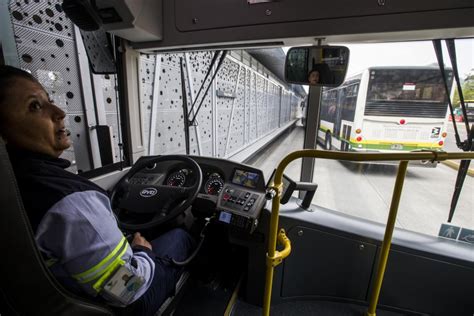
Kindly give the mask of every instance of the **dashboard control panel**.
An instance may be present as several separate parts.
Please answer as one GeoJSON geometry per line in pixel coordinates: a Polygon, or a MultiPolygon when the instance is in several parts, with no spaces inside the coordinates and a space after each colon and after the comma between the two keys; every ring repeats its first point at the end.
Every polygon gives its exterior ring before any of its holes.
{"type": "MultiPolygon", "coordinates": [[[[247,233],[251,233],[256,229],[261,212],[266,202],[265,195],[265,185],[263,172],[256,168],[225,159],[197,156],[188,156],[198,163],[202,173],[202,183],[193,205],[193,211],[196,216],[209,216],[216,213],[218,222],[227,225],[232,229],[240,230],[247,233]]],[[[155,164],[149,163],[147,167],[141,170],[129,179],[130,185],[139,185],[183,187],[192,187],[197,179],[197,175],[185,164],[177,160],[155,164]]],[[[154,156],[139,158],[143,164],[156,157],[154,156]]]]}
{"type": "Polygon", "coordinates": [[[226,184],[218,198],[217,209],[219,213],[218,221],[246,231],[252,233],[258,225],[258,220],[261,211],[265,203],[265,194],[248,188],[243,188],[236,185],[226,184]]]}

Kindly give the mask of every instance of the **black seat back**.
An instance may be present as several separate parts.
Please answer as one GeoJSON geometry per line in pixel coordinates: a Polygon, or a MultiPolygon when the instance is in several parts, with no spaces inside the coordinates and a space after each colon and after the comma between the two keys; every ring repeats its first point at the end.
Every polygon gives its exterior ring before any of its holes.
{"type": "Polygon", "coordinates": [[[1,306],[9,306],[13,312],[19,315],[114,315],[109,309],[96,303],[90,302],[66,292],[51,274],[45,265],[35,242],[33,233],[22,202],[15,178],[4,143],[0,138],[0,231],[3,239],[0,243],[1,258],[0,263],[0,288],[4,296],[0,295],[0,300],[6,300],[1,306]]]}

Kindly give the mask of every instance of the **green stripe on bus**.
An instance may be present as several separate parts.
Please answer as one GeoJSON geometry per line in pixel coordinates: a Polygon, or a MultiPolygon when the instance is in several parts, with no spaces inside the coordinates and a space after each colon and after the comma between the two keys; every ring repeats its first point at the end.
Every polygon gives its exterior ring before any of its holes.
{"type": "Polygon", "coordinates": [[[330,129],[326,127],[321,125],[319,129],[324,132],[329,131],[330,131],[330,129]]]}
{"type": "MultiPolygon", "coordinates": [[[[358,148],[369,149],[390,150],[394,150],[391,148],[392,144],[362,144],[353,142],[349,142],[353,148],[357,149],[358,148]],[[362,148],[357,146],[362,145],[362,148]]],[[[442,146],[430,146],[432,147],[427,146],[407,145],[399,144],[403,146],[404,147],[400,150],[419,150],[423,149],[432,150],[440,150],[442,146]]]]}

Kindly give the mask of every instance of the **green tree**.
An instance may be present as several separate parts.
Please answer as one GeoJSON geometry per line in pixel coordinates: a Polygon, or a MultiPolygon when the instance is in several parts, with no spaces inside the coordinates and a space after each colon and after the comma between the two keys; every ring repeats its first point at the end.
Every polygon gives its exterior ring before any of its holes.
{"type": "MultiPolygon", "coordinates": [[[[464,98],[464,100],[474,100],[474,74],[472,74],[467,77],[462,85],[462,89],[464,98]]],[[[459,94],[457,90],[458,89],[456,89],[453,100],[453,104],[455,108],[460,106],[459,94]]]]}

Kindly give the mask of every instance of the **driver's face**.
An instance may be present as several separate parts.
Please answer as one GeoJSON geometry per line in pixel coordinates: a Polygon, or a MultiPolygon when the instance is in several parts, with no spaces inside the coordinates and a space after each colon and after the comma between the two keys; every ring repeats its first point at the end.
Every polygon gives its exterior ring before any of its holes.
{"type": "Polygon", "coordinates": [[[9,88],[5,100],[1,106],[1,115],[2,119],[0,133],[7,143],[23,149],[46,154],[55,157],[59,157],[64,150],[70,147],[71,142],[64,124],[65,112],[55,105],[44,89],[39,83],[23,78],[17,78],[12,81],[11,89],[9,88]]]}
{"type": "Polygon", "coordinates": [[[310,84],[318,84],[319,82],[319,72],[317,71],[312,71],[309,75],[308,80],[310,84]]]}

